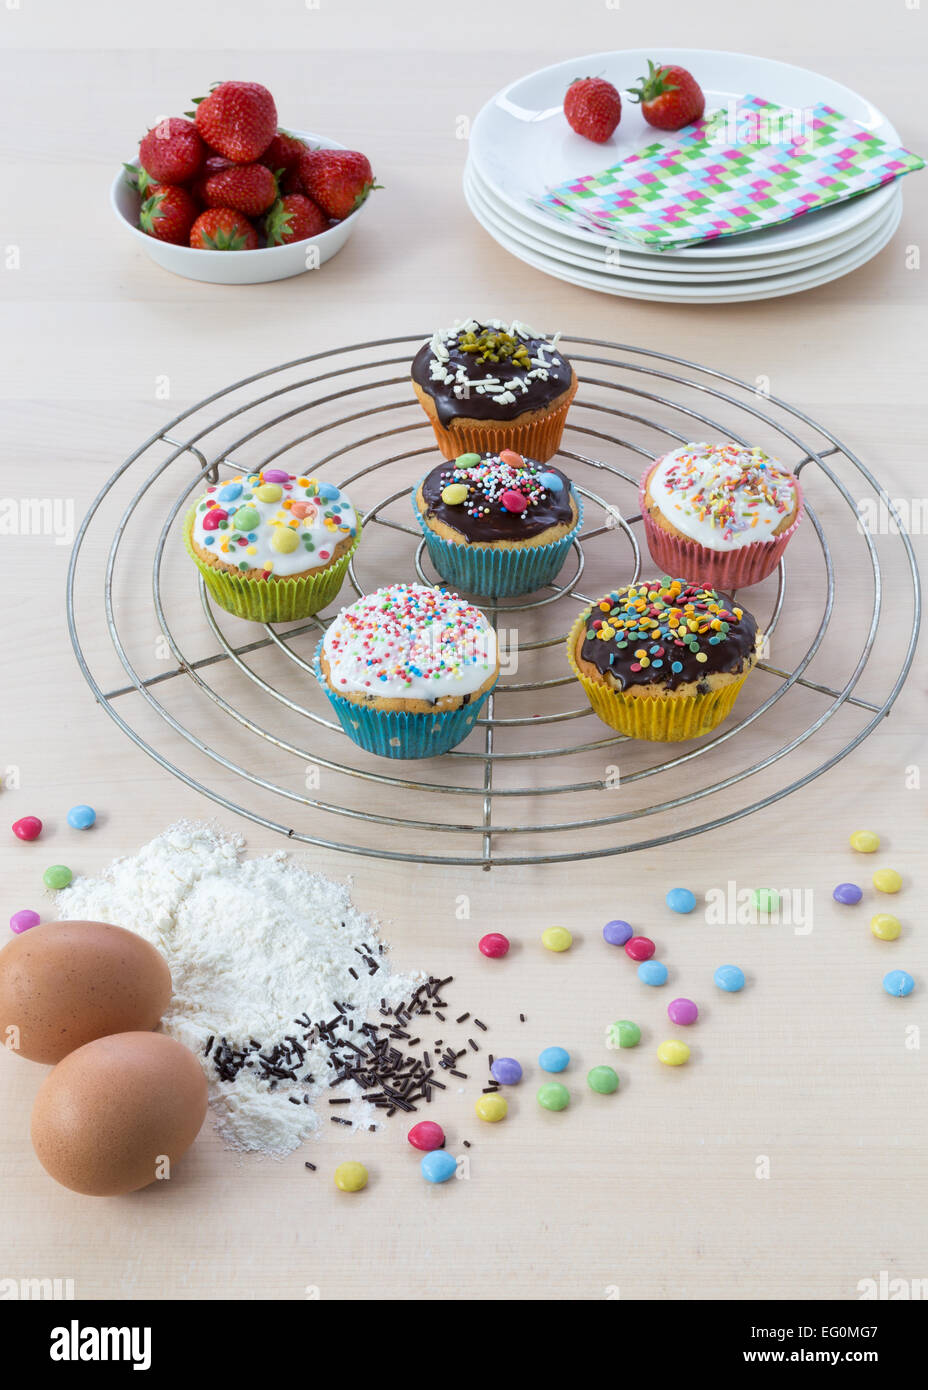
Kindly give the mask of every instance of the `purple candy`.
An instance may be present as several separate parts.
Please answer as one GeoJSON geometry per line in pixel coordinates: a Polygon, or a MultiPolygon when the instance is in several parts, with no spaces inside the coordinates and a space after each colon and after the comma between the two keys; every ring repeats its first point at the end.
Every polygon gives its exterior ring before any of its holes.
{"type": "Polygon", "coordinates": [[[670,1019],[674,1024],[685,1026],[693,1024],[698,1019],[698,1007],[693,1001],[685,998],[679,998],[674,1000],[668,1005],[667,1012],[670,1019]]]}
{"type": "Polygon", "coordinates": [[[282,484],[290,481],[290,475],[287,471],[278,469],[264,469],[262,472],[263,481],[267,483],[275,483],[282,484]]]}
{"type": "Polygon", "coordinates": [[[833,899],[839,903],[846,905],[855,905],[860,901],[863,895],[862,890],[858,885],[851,883],[841,883],[834,888],[833,893],[833,899]]]}
{"type": "Polygon", "coordinates": [[[604,927],[602,933],[604,939],[607,943],[617,946],[622,946],[633,936],[633,930],[629,923],[619,920],[614,920],[607,923],[604,927]]]}
{"type": "Polygon", "coordinates": [[[41,919],[38,913],[29,909],[24,909],[16,912],[10,917],[10,928],[15,933],[20,934],[40,924],[41,919]]]}
{"type": "Polygon", "coordinates": [[[516,1059],[508,1057],[495,1058],[490,1070],[494,1080],[502,1085],[513,1085],[521,1081],[523,1073],[521,1065],[516,1059]]]}

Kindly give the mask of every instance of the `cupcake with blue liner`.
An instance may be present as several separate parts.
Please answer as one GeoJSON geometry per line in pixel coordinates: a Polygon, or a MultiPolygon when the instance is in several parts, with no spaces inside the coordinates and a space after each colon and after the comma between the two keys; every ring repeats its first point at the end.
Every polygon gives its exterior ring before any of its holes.
{"type": "Polygon", "coordinates": [[[431,757],[447,752],[467,737],[499,675],[499,654],[494,630],[483,613],[453,593],[420,585],[394,584],[359,598],[335,617],[315,651],[315,673],[347,736],[365,750],[383,757],[408,759],[431,757]]]}
{"type": "Polygon", "coordinates": [[[540,463],[506,448],[498,454],[467,453],[441,463],[423,478],[413,496],[413,505],[432,562],[441,577],[459,589],[481,596],[506,597],[530,593],[554,583],[582,523],[582,506],[565,474],[549,463],[540,463]]]}

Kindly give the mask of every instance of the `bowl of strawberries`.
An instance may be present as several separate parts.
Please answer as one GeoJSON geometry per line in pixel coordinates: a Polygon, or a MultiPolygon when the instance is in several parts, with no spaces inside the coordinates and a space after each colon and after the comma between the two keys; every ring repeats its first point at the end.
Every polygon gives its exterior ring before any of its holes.
{"type": "Polygon", "coordinates": [[[319,267],[340,250],[351,234],[376,182],[367,157],[315,133],[280,128],[273,95],[258,83],[234,81],[216,85],[206,98],[196,100],[194,117],[165,117],[141,139],[137,158],[125,164],[112,183],[111,202],[118,219],[159,265],[183,277],[220,284],[258,283],[291,277],[319,267]]]}

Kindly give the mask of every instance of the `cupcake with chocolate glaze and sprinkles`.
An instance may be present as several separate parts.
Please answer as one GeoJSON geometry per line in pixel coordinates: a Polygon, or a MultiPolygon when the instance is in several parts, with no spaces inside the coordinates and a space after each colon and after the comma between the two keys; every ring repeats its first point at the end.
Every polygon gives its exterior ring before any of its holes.
{"type": "Polygon", "coordinates": [[[412,364],[412,382],[417,398],[431,421],[439,449],[448,460],[467,452],[497,452],[509,448],[546,463],[559,448],[568,409],[578,387],[577,375],[558,344],[559,334],[550,339],[538,335],[518,321],[507,324],[499,320],[479,321],[472,319],[435,334],[417,353],[412,364]]]}
{"type": "Polygon", "coordinates": [[[209,487],[185,518],[184,542],[214,600],[224,609],[248,620],[270,622],[307,618],[328,605],[337,596],[361,532],[360,519],[346,494],[333,484],[271,467],[252,474],[241,474],[209,487]]]}
{"type": "Polygon", "coordinates": [[[442,578],[471,594],[498,597],[529,593],[555,581],[582,521],[582,508],[569,479],[560,470],[505,449],[499,454],[466,453],[437,466],[421,481],[413,496],[414,510],[425,537],[431,559],[442,578]]]}
{"type": "Polygon", "coordinates": [[[803,504],[799,481],[760,448],[747,448],[731,443],[685,445],[657,459],[641,478],[639,499],[650,555],[662,569],[732,590],[761,582],[776,568],[801,519],[803,504]]]}
{"type": "Polygon", "coordinates": [[[580,614],[568,637],[568,661],[599,719],[630,738],[673,743],[694,738],[713,730],[731,711],[741,687],[759,657],[762,639],[753,616],[718,590],[678,579],[665,578],[616,589],[580,614]]]}
{"type": "Polygon", "coordinates": [[[315,653],[316,675],[347,736],[366,751],[385,757],[408,759],[431,757],[449,751],[470,733],[485,701],[498,678],[500,665],[495,632],[483,613],[453,593],[420,585],[401,583],[379,589],[344,607],[328,628],[315,653]]]}

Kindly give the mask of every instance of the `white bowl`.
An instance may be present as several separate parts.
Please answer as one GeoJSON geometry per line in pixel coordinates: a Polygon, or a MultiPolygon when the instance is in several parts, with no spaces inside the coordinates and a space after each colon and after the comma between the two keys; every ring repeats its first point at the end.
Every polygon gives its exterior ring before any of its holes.
{"type": "MultiPolygon", "coordinates": [[[[259,283],[288,278],[316,268],[334,256],[346,243],[366,205],[367,200],[352,214],[317,236],[284,245],[232,252],[197,249],[160,241],[140,230],[138,226],[139,196],[128,183],[125,169],[120,169],[111,186],[111,204],[119,221],[141,244],[154,261],[171,272],[190,279],[219,284],[242,284],[259,283]]],[[[348,148],[338,142],[313,133],[291,130],[296,135],[316,147],[340,149],[348,148]]],[[[129,162],[138,167],[136,159],[129,162]]]]}

